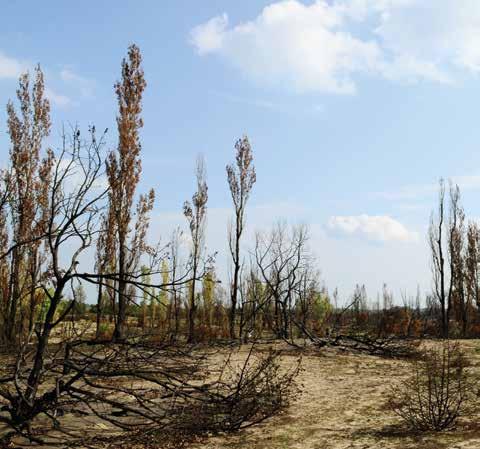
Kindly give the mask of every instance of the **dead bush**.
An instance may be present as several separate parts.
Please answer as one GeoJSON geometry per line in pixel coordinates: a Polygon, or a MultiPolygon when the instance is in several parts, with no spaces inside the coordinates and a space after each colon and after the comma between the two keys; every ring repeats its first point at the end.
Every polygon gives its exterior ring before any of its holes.
{"type": "Polygon", "coordinates": [[[295,378],[298,373],[300,365],[300,359],[292,369],[282,372],[279,363],[279,353],[271,351],[265,356],[257,356],[252,346],[245,361],[240,363],[233,362],[230,354],[216,380],[198,390],[195,395],[189,394],[185,401],[180,401],[174,409],[176,415],[175,424],[177,430],[191,434],[230,432],[256,424],[274,415],[287,405],[296,391],[295,378]]]}
{"type": "Polygon", "coordinates": [[[440,431],[453,426],[459,417],[466,411],[472,386],[467,369],[467,361],[464,354],[456,343],[447,342],[442,344],[441,348],[424,351],[420,359],[412,362],[412,375],[397,387],[392,388],[388,404],[391,410],[401,417],[411,429],[420,431],[429,430],[440,431]]]}
{"type": "Polygon", "coordinates": [[[123,435],[134,434],[141,438],[155,440],[157,432],[168,433],[183,440],[209,433],[229,432],[255,424],[275,414],[288,404],[295,390],[294,380],[299,368],[299,363],[288,371],[279,366],[279,352],[260,352],[254,344],[246,355],[244,349],[208,348],[152,343],[148,337],[141,336],[118,343],[98,340],[80,340],[50,347],[41,384],[43,391],[36,401],[20,410],[24,415],[18,414],[16,385],[26,381],[32,359],[26,356],[24,365],[12,363],[0,371],[1,421],[7,431],[0,439],[0,445],[19,435],[39,444],[46,444],[42,436],[54,432],[68,434],[69,441],[79,443],[99,437],[88,431],[67,430],[65,416],[81,419],[94,417],[110,427],[118,429],[123,435]],[[39,414],[50,419],[38,419],[39,414]]]}

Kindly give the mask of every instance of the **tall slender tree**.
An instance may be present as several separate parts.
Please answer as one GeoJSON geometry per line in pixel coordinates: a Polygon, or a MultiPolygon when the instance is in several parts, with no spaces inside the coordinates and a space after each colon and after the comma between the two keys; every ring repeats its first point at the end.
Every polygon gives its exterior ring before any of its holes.
{"type": "Polygon", "coordinates": [[[118,298],[118,306],[114,334],[114,340],[123,340],[126,336],[126,314],[128,303],[127,283],[130,269],[139,256],[144,244],[145,231],[148,226],[148,213],[153,207],[154,194],[152,190],[148,196],[141,196],[137,208],[137,213],[135,229],[135,236],[131,237],[132,208],[137,186],[140,179],[141,169],[141,147],[139,131],[143,126],[143,121],[141,116],[142,108],[142,98],[146,84],[141,63],[142,59],[139,48],[135,45],[131,45],[128,50],[128,59],[122,60],[122,79],[114,85],[117,97],[119,109],[117,120],[119,139],[117,150],[109,153],[107,160],[107,174],[110,188],[109,199],[109,204],[113,211],[117,241],[117,255],[116,259],[118,274],[117,294],[118,298]]]}
{"type": "MultiPolygon", "coordinates": [[[[95,270],[101,275],[110,272],[115,272],[116,263],[115,262],[116,245],[115,232],[115,225],[113,213],[113,209],[109,207],[103,216],[101,222],[102,224],[97,241],[96,250],[96,261],[95,270]]],[[[101,322],[105,306],[105,299],[110,298],[114,298],[114,291],[111,280],[106,279],[99,281],[98,286],[97,302],[96,321],[96,335],[99,339],[101,332],[101,322]]],[[[114,301],[110,301],[110,305],[114,301]]]]}
{"type": "Polygon", "coordinates": [[[248,139],[245,135],[243,138],[237,141],[235,145],[236,155],[236,159],[235,163],[226,167],[228,183],[234,207],[235,218],[233,226],[229,230],[229,248],[233,264],[233,270],[230,297],[231,302],[229,318],[230,336],[233,340],[235,337],[235,320],[238,297],[240,271],[241,267],[240,248],[240,243],[245,224],[245,208],[250,195],[251,190],[256,180],[256,174],[255,169],[252,163],[253,159],[252,150],[248,139]]]}
{"type": "Polygon", "coordinates": [[[9,176],[9,199],[10,220],[12,227],[12,250],[10,254],[10,276],[5,315],[5,336],[8,341],[14,341],[15,334],[17,324],[22,325],[23,319],[18,320],[18,314],[23,298],[29,298],[29,328],[33,323],[35,307],[35,286],[42,258],[40,252],[41,237],[45,230],[45,226],[48,190],[53,157],[51,151],[47,151],[46,157],[42,160],[40,155],[44,139],[50,134],[50,105],[45,96],[44,77],[39,65],[35,69],[35,77],[32,89],[30,89],[30,75],[26,73],[20,76],[17,96],[20,106],[20,114],[17,113],[11,100],[7,105],[8,127],[11,143],[10,157],[11,169],[9,176]]]}
{"type": "Polygon", "coordinates": [[[428,234],[432,258],[432,269],[434,289],[434,294],[440,305],[441,317],[441,330],[443,337],[448,337],[450,300],[446,287],[445,246],[444,240],[445,206],[445,188],[444,181],[442,178],[439,183],[439,195],[438,214],[436,218],[432,212],[429,230],[428,234]]]}
{"type": "Polygon", "coordinates": [[[480,308],[480,268],[479,264],[480,258],[480,229],[477,223],[473,222],[468,223],[467,236],[467,245],[466,266],[467,288],[468,302],[471,306],[475,305],[478,311],[480,308]]]}
{"type": "Polygon", "coordinates": [[[196,165],[196,172],[197,190],[192,197],[192,202],[185,201],[183,211],[189,225],[192,243],[191,257],[192,261],[192,278],[188,294],[189,298],[188,313],[188,342],[195,342],[195,318],[198,305],[196,299],[196,283],[199,273],[199,268],[204,246],[205,229],[208,195],[208,187],[206,181],[206,174],[204,161],[202,157],[198,157],[196,165]]]}
{"type": "Polygon", "coordinates": [[[466,331],[467,316],[466,293],[465,288],[466,276],[465,272],[464,235],[464,213],[460,203],[460,194],[458,186],[450,185],[449,197],[445,199],[445,184],[442,178],[439,184],[439,202],[437,215],[432,214],[428,235],[431,252],[434,295],[440,307],[440,325],[443,338],[449,338],[451,313],[454,309],[454,299],[456,298],[459,305],[461,320],[465,322],[464,329],[466,331]]]}
{"type": "Polygon", "coordinates": [[[466,235],[464,223],[465,219],[465,214],[460,199],[460,190],[458,186],[450,185],[450,205],[448,225],[448,251],[452,294],[451,292],[452,304],[457,322],[461,323],[461,328],[462,336],[465,337],[467,332],[468,324],[469,299],[467,291],[467,278],[466,261],[467,257],[465,241],[466,235]]]}

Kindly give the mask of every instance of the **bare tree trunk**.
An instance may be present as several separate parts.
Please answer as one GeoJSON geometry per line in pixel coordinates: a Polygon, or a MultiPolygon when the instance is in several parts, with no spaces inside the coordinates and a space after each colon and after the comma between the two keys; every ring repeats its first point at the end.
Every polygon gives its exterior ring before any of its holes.
{"type": "MultiPolygon", "coordinates": [[[[238,223],[236,227],[235,242],[235,247],[233,260],[234,262],[234,270],[231,291],[231,305],[229,313],[229,330],[231,339],[235,339],[235,320],[237,304],[239,276],[240,270],[240,239],[241,235],[238,230],[238,223]]],[[[237,213],[237,224],[239,219],[237,213]]]]}
{"type": "Polygon", "coordinates": [[[206,172],[203,158],[201,156],[197,158],[196,167],[196,173],[197,189],[192,198],[192,203],[186,201],[184,204],[184,215],[188,221],[192,239],[192,258],[193,274],[191,282],[191,288],[189,300],[188,323],[188,335],[187,340],[190,344],[195,341],[195,318],[197,306],[195,294],[196,292],[196,281],[198,277],[198,270],[203,248],[205,234],[205,222],[207,209],[208,193],[208,189],[206,181],[206,172]]]}
{"type": "Polygon", "coordinates": [[[233,276],[230,294],[231,301],[229,315],[229,331],[231,339],[235,339],[235,319],[238,300],[239,279],[241,266],[240,253],[240,242],[245,224],[244,214],[246,205],[253,185],[256,181],[256,175],[254,166],[252,164],[253,159],[250,142],[246,136],[236,142],[235,146],[236,152],[236,165],[227,165],[226,169],[228,182],[235,210],[235,225],[234,236],[231,230],[229,232],[229,247],[233,262],[233,276]]]}
{"type": "Polygon", "coordinates": [[[7,320],[5,324],[5,335],[6,341],[10,343],[14,342],[15,331],[17,312],[17,306],[20,296],[20,280],[19,257],[19,248],[15,248],[12,253],[12,266],[10,282],[10,295],[7,310],[7,320]]]}
{"type": "Polygon", "coordinates": [[[191,288],[189,301],[188,322],[188,333],[187,342],[191,343],[195,342],[195,319],[197,306],[196,302],[195,293],[196,282],[197,270],[197,264],[195,261],[197,257],[196,251],[195,250],[194,255],[193,278],[191,282],[191,288]]]}
{"type": "Polygon", "coordinates": [[[98,289],[97,303],[96,318],[96,339],[100,338],[101,322],[103,311],[103,283],[101,280],[98,289]]]}
{"type": "Polygon", "coordinates": [[[126,317],[127,299],[126,292],[127,284],[125,280],[125,261],[126,257],[125,252],[124,237],[120,236],[119,249],[119,268],[118,291],[118,308],[115,328],[113,336],[115,341],[121,341],[125,339],[126,335],[126,317]]]}
{"type": "Polygon", "coordinates": [[[449,332],[450,306],[450,298],[448,298],[448,304],[445,284],[446,282],[444,248],[443,234],[445,207],[445,190],[443,180],[440,180],[439,199],[439,207],[437,220],[436,224],[432,213],[429,231],[429,239],[432,256],[432,260],[433,264],[432,268],[434,281],[435,295],[440,305],[441,320],[441,333],[444,338],[448,338],[449,332]]]}

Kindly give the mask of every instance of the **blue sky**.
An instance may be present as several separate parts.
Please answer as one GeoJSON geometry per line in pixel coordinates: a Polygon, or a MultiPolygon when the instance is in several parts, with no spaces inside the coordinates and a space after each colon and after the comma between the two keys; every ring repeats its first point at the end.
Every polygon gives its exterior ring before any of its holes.
{"type": "MultiPolygon", "coordinates": [[[[477,199],[480,188],[480,165],[478,113],[480,94],[480,3],[476,0],[354,0],[320,1],[201,0],[95,2],[86,0],[80,4],[54,1],[26,5],[13,1],[3,1],[0,22],[0,104],[13,97],[19,72],[40,62],[45,72],[53,111],[52,146],[57,142],[62,123],[95,124],[98,129],[109,128],[109,146],[116,146],[114,82],[119,76],[120,61],[132,41],[142,48],[147,85],[144,104],[143,155],[144,175],[140,189],[155,187],[158,199],[152,223],[152,234],[168,236],[174,225],[184,223],[180,208],[194,188],[193,170],[197,153],[204,153],[207,165],[210,199],[208,247],[220,251],[219,265],[225,266],[224,253],[230,203],[224,166],[233,160],[235,140],[247,133],[253,146],[257,177],[248,212],[249,227],[245,243],[250,246],[255,229],[266,229],[279,218],[310,225],[312,250],[317,254],[322,276],[330,290],[337,286],[345,297],[356,283],[365,283],[372,297],[387,282],[399,299],[401,289],[414,294],[418,283],[424,292],[431,286],[426,237],[429,214],[435,206],[438,177],[451,177],[461,185],[467,217],[480,217],[477,199]]],[[[0,113],[0,152],[2,164],[6,159],[9,147],[4,108],[0,113]]]]}

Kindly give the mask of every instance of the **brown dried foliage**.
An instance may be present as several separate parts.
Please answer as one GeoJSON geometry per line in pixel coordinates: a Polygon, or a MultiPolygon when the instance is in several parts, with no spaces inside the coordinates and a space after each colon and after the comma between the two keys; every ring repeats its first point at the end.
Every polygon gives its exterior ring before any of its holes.
{"type": "Polygon", "coordinates": [[[20,76],[17,97],[20,107],[20,113],[16,111],[13,102],[9,101],[7,105],[8,127],[11,142],[10,157],[11,167],[4,177],[6,195],[2,196],[6,201],[0,211],[2,216],[0,226],[1,239],[4,244],[3,248],[1,273],[3,278],[9,277],[8,287],[3,288],[2,312],[4,324],[4,339],[12,344],[24,330],[26,318],[29,322],[28,329],[32,328],[37,296],[35,290],[40,267],[44,259],[40,251],[41,238],[45,237],[49,191],[53,161],[53,154],[49,149],[42,160],[40,154],[43,141],[50,133],[50,105],[45,96],[45,86],[43,73],[38,65],[35,69],[35,81],[30,89],[30,75],[26,73],[20,76]],[[12,234],[9,239],[6,228],[7,216],[12,228],[12,234]]]}
{"type": "Polygon", "coordinates": [[[117,253],[115,259],[119,275],[117,292],[118,296],[118,306],[114,336],[117,340],[125,338],[126,327],[126,310],[129,302],[127,290],[127,281],[130,273],[136,266],[141,255],[146,249],[145,239],[148,226],[148,213],[153,209],[154,194],[152,189],[147,196],[141,196],[136,209],[135,234],[130,239],[133,200],[140,177],[141,171],[141,147],[139,131],[143,126],[143,121],[141,116],[143,92],[146,86],[143,69],[141,65],[142,61],[140,50],[136,45],[130,45],[128,52],[128,59],[122,60],[122,79],[114,85],[117,97],[119,109],[117,120],[119,139],[117,151],[112,151],[108,156],[106,164],[107,174],[110,188],[109,197],[109,206],[112,219],[107,221],[109,228],[107,232],[115,232],[117,239],[117,253]]]}

